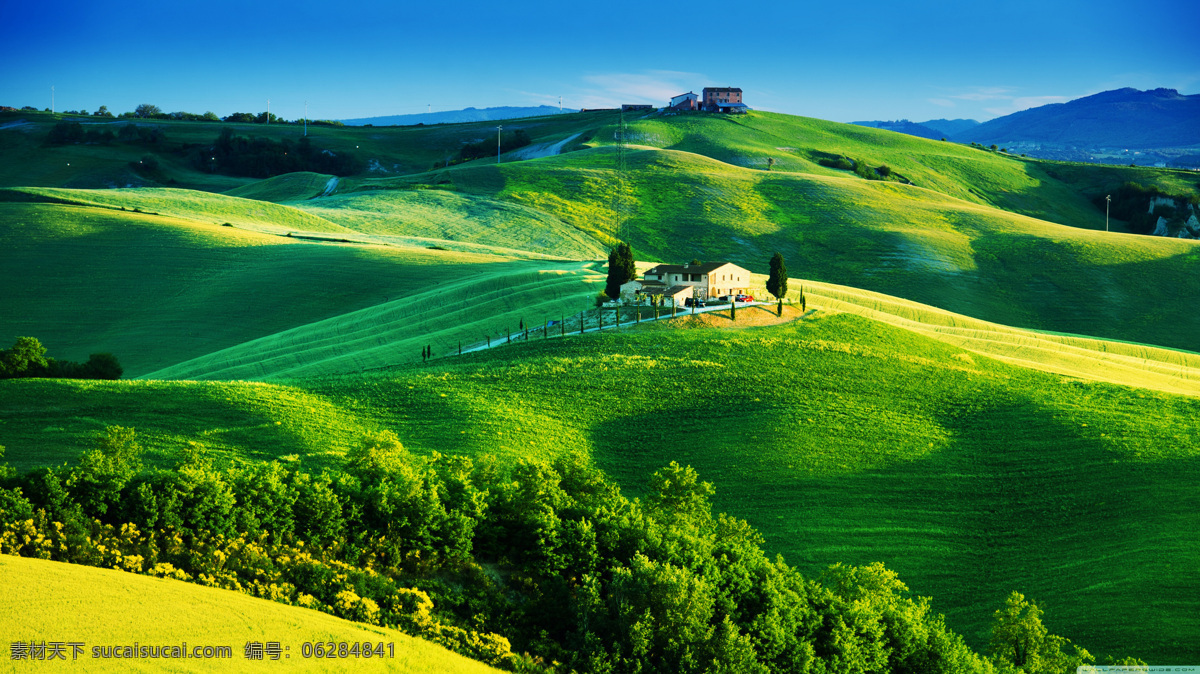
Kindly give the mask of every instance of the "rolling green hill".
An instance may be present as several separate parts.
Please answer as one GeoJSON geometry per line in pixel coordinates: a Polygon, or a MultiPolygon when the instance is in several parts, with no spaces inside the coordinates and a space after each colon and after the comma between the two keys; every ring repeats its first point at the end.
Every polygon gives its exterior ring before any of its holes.
{"type": "Polygon", "coordinates": [[[1177,298],[1199,292],[1197,277],[1188,271],[1200,252],[1196,242],[1110,233],[1056,225],[917,187],[851,178],[748,170],[682,151],[646,149],[628,152],[629,175],[620,198],[629,217],[618,227],[614,150],[601,148],[527,162],[473,167],[385,181],[381,185],[444,184],[462,193],[525,205],[550,214],[606,242],[617,238],[630,242],[640,257],[660,260],[727,259],[762,273],[772,252],[783,252],[791,269],[809,279],[883,292],[996,323],[1196,349],[1200,326],[1195,315],[1177,298]]]}
{"type": "MultiPolygon", "coordinates": [[[[280,671],[384,671],[420,673],[445,672],[496,672],[493,668],[448,651],[441,647],[394,630],[351,622],[312,610],[280,604],[231,591],[117,571],[7,555],[0,557],[0,589],[9,607],[20,606],[20,611],[7,610],[0,617],[0,633],[5,634],[5,660],[13,641],[75,642],[84,644],[78,660],[73,660],[71,647],[64,652],[72,671],[159,671],[206,672],[218,668],[224,671],[257,671],[268,667],[280,671]],[[160,646],[229,647],[231,659],[138,660],[93,658],[93,647],[132,647],[136,644],[160,646]],[[304,642],[393,643],[394,659],[314,659],[301,656],[304,642]],[[245,659],[245,644],[251,642],[278,642],[289,657],[259,662],[245,659]]],[[[14,668],[27,664],[10,661],[14,668]]]]}
{"type": "Polygon", "coordinates": [[[554,257],[574,259],[603,259],[608,251],[596,239],[552,216],[530,207],[441,190],[420,190],[404,191],[390,190],[385,192],[359,192],[300,202],[290,202],[296,208],[354,231],[370,235],[385,241],[407,241],[414,238],[441,245],[467,243],[515,251],[528,251],[554,257]]]}
{"type": "MultiPolygon", "coordinates": [[[[833,563],[884,562],[920,594],[933,596],[952,627],[982,646],[991,608],[1014,588],[1039,599],[1051,629],[1098,653],[1135,654],[1149,661],[1185,660],[1199,631],[1195,579],[1184,571],[1200,561],[1195,529],[1197,462],[1197,398],[1036,371],[1001,362],[958,345],[846,313],[821,311],[800,323],[729,331],[697,324],[692,318],[610,334],[538,341],[366,375],[297,381],[291,386],[239,383],[0,381],[0,426],[13,464],[55,463],[104,423],[135,426],[151,450],[168,457],[189,441],[253,459],[280,456],[319,467],[370,429],[393,429],[411,451],[497,455],[503,461],[582,451],[636,494],[652,470],[674,459],[694,466],[717,487],[716,507],[748,520],[765,533],[769,547],[809,574],[833,563]]],[[[812,305],[830,301],[813,292],[812,305]]]]}
{"type": "MultiPolygon", "coordinates": [[[[315,468],[333,464],[367,432],[390,428],[414,451],[498,456],[503,462],[582,451],[636,494],[651,471],[673,460],[693,465],[717,487],[716,506],[759,527],[771,548],[810,575],[832,564],[884,561],[918,594],[933,596],[952,626],[980,648],[992,609],[1013,589],[1037,598],[1051,629],[1100,654],[1135,655],[1152,662],[1187,660],[1199,635],[1196,536],[1200,362],[1199,350],[1200,320],[1186,299],[1200,292],[1198,242],[1103,232],[1103,215],[1088,200],[1129,179],[1180,193],[1196,189],[1190,174],[1040,162],[877,130],[774,114],[629,116],[627,174],[616,176],[616,113],[600,112],[507,122],[531,133],[530,157],[562,141],[566,154],[449,164],[462,144],[495,137],[488,124],[398,128],[310,128],[314,145],[370,159],[369,172],[342,179],[307,172],[258,181],[197,172],[178,151],[211,142],[224,124],[154,123],[167,133],[163,146],[41,146],[50,115],[0,132],[0,249],[0,348],[19,335],[36,335],[54,357],[83,361],[90,352],[112,351],[137,381],[0,380],[0,443],[20,469],[71,461],[108,424],[135,427],[151,461],[165,463],[193,448],[231,460],[281,460],[315,468]],[[688,318],[607,334],[520,343],[421,364],[416,354],[427,345],[440,357],[472,342],[589,308],[605,271],[594,261],[616,240],[630,242],[642,260],[728,259],[762,273],[772,252],[781,251],[815,311],[799,323],[721,330],[722,318],[688,318]],[[838,155],[888,167],[911,183],[871,181],[818,164],[838,155]],[[148,151],[161,163],[153,176],[130,164],[148,151]]],[[[237,125],[237,133],[296,139],[298,128],[237,125]]]]}
{"type": "Polygon", "coordinates": [[[102,208],[54,204],[0,203],[0,243],[6,251],[6,263],[0,266],[0,284],[7,289],[0,297],[0,338],[7,346],[19,335],[37,336],[56,358],[84,361],[89,353],[107,351],[117,355],[129,376],[137,376],[269,335],[405,297],[414,297],[440,285],[526,274],[557,267],[555,263],[530,262],[497,255],[371,245],[319,243],[176,218],[102,208]]]}

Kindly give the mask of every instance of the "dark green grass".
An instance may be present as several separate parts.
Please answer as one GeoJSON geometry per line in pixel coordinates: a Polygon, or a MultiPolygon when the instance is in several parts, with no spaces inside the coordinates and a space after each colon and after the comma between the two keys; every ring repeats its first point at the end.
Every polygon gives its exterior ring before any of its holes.
{"type": "Polygon", "coordinates": [[[0,243],[6,254],[0,270],[0,342],[7,348],[17,336],[37,336],[55,358],[83,361],[93,352],[115,353],[129,376],[136,376],[261,337],[431,289],[440,283],[457,282],[478,274],[528,273],[529,264],[493,255],[476,255],[434,250],[309,243],[227,227],[109,209],[43,204],[0,203],[0,243]]]}
{"type": "MultiPolygon", "coordinates": [[[[653,469],[673,460],[692,465],[717,486],[717,508],[748,519],[767,537],[768,546],[811,575],[831,563],[885,562],[918,593],[934,596],[934,606],[977,647],[984,645],[992,611],[1012,589],[1036,598],[1050,628],[1099,654],[1136,655],[1150,662],[1178,662],[1193,656],[1200,629],[1196,481],[1200,479],[1198,399],[1075,380],[1008,366],[908,332],[852,316],[836,315],[772,328],[679,330],[655,325],[623,333],[535,342],[373,375],[300,381],[293,387],[214,383],[211,396],[164,384],[0,381],[0,440],[21,467],[49,457],[56,436],[80,449],[88,431],[110,422],[138,427],[164,454],[205,428],[281,424],[258,444],[250,436],[224,450],[260,456],[344,449],[361,431],[394,429],[411,450],[497,455],[505,462],[582,450],[635,494],[653,469]],[[104,407],[90,413],[72,399],[85,384],[104,407]],[[145,409],[152,398],[173,412],[159,417],[145,409]],[[298,450],[290,451],[282,429],[296,429],[298,450]],[[268,401],[291,397],[306,402],[278,406],[268,401]]],[[[60,461],[70,450],[55,449],[52,458],[60,461]]]]}

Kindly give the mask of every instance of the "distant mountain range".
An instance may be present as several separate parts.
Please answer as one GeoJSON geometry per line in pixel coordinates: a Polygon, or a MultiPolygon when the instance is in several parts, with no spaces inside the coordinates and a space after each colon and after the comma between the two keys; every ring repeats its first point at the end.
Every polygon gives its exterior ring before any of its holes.
{"type": "Polygon", "coordinates": [[[855,125],[884,129],[935,140],[952,136],[957,131],[967,129],[980,123],[976,121],[963,119],[955,120],[947,120],[943,119],[917,123],[904,119],[895,121],[863,121],[851,122],[855,125]]]}
{"type": "Polygon", "coordinates": [[[377,126],[401,126],[423,124],[428,125],[435,124],[489,121],[577,112],[573,109],[561,109],[557,107],[544,105],[535,107],[512,107],[508,106],[479,109],[471,107],[460,110],[413,114],[339,120],[347,125],[356,126],[370,125],[377,126]]]}
{"type": "Polygon", "coordinates": [[[1193,167],[1200,166],[1200,95],[1184,95],[1173,89],[1140,90],[1124,87],[1063,103],[1041,106],[994,119],[981,124],[968,120],[932,120],[928,122],[854,122],[861,125],[887,129],[928,138],[946,138],[956,142],[1003,146],[1012,151],[1044,158],[1112,163],[1162,164],[1193,167]]]}

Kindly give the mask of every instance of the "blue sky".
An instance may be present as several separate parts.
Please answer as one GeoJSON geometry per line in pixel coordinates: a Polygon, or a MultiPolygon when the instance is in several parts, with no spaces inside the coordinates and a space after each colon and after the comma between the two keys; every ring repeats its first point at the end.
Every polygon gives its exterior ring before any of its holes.
{"type": "Polygon", "coordinates": [[[921,2],[664,2],[618,0],[600,3],[435,1],[425,2],[210,2],[128,0],[118,3],[62,1],[51,4],[0,0],[0,105],[50,107],[50,87],[54,85],[56,110],[107,107],[117,113],[151,102],[168,111],[261,112],[271,99],[271,111],[287,119],[302,117],[307,99],[310,118],[335,119],[506,105],[562,104],[567,107],[606,107],[621,103],[664,103],[670,95],[709,86],[739,86],[751,107],[840,121],[880,119],[989,118],[1124,86],[1200,92],[1200,42],[1192,34],[1200,19],[1197,0],[921,2]]]}

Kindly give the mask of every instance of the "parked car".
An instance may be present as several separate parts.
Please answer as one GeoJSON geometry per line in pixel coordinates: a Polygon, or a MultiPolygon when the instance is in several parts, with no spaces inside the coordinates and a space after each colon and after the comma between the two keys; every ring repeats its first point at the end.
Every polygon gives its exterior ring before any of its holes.
{"type": "Polygon", "coordinates": [[[753,296],[740,294],[736,296],[737,302],[753,302],[754,300],[753,296]]]}
{"type": "Polygon", "coordinates": [[[685,306],[688,307],[696,306],[697,307],[706,307],[706,301],[694,298],[685,298],[685,306]]]}

